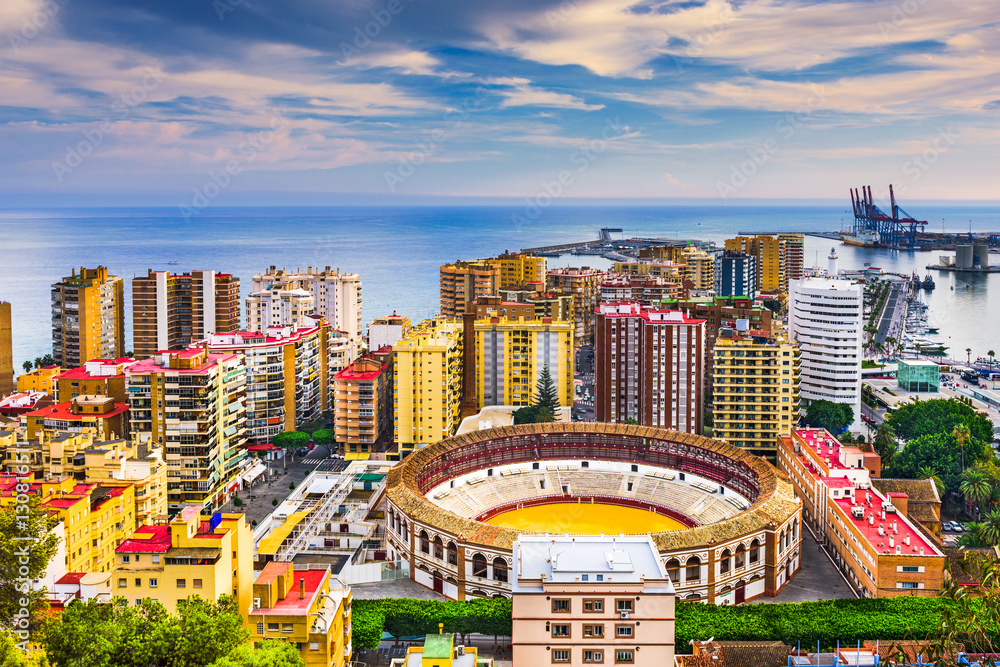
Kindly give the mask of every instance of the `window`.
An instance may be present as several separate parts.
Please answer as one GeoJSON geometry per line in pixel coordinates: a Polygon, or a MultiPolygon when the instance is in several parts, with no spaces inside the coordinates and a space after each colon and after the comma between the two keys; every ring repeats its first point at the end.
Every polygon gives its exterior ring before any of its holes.
{"type": "Polygon", "coordinates": [[[127,588],[127,579],[123,578],[118,579],[118,584],[119,588],[127,588]]]}
{"type": "Polygon", "coordinates": [[[179,588],[185,588],[186,586],[186,580],[184,579],[177,579],[176,582],[176,587],[179,588]]]}
{"type": "Polygon", "coordinates": [[[751,544],[749,552],[749,561],[752,565],[759,561],[759,557],[760,545],[758,540],[754,539],[751,544]]]}
{"type": "Polygon", "coordinates": [[[419,538],[421,552],[427,554],[430,552],[429,541],[429,537],[426,531],[421,531],[419,538]]]}
{"type": "Polygon", "coordinates": [[[159,564],[160,562],[160,555],[156,554],[155,554],[151,556],[152,562],[154,564],[159,564]]]}
{"type": "Polygon", "coordinates": [[[319,651],[319,643],[317,642],[310,642],[309,646],[309,650],[312,651],[319,651]]]}
{"type": "Polygon", "coordinates": [[[686,566],[686,582],[694,582],[700,580],[701,570],[701,563],[699,557],[693,557],[688,559],[686,566]]]}
{"type": "Polygon", "coordinates": [[[130,556],[128,555],[122,555],[121,560],[122,564],[126,564],[130,562],[130,556]]]}
{"type": "Polygon", "coordinates": [[[570,600],[566,599],[559,599],[555,600],[552,600],[552,611],[555,613],[566,613],[570,612],[570,600]]]}
{"type": "Polygon", "coordinates": [[[921,585],[917,582],[899,582],[898,585],[899,588],[910,589],[918,589],[921,585]]]}
{"type": "Polygon", "coordinates": [[[616,625],[616,637],[623,638],[629,638],[633,637],[634,629],[632,625],[616,625]]]}
{"type": "Polygon", "coordinates": [[[583,625],[583,635],[588,638],[595,637],[604,637],[604,628],[603,624],[598,624],[594,625],[583,625]]]}
{"type": "Polygon", "coordinates": [[[731,560],[731,552],[727,549],[722,552],[719,568],[719,572],[722,574],[730,572],[731,560]]]}
{"type": "Polygon", "coordinates": [[[487,573],[487,562],[485,556],[477,552],[473,557],[473,575],[477,577],[486,577],[487,573]]]}
{"type": "Polygon", "coordinates": [[[669,579],[670,578],[671,582],[675,584],[679,582],[679,574],[680,564],[677,559],[670,559],[666,564],[666,568],[669,579]]]}
{"type": "Polygon", "coordinates": [[[256,624],[256,634],[262,636],[264,633],[264,623],[260,621],[259,620],[256,624]]]}
{"type": "Polygon", "coordinates": [[[634,609],[633,601],[630,599],[620,599],[616,601],[616,607],[617,611],[621,612],[623,611],[632,612],[634,609]]]}
{"type": "Polygon", "coordinates": [[[586,613],[598,613],[603,612],[603,599],[587,599],[583,601],[583,611],[586,613]]]}
{"type": "Polygon", "coordinates": [[[293,632],[293,624],[291,623],[282,623],[282,632],[285,633],[289,633],[293,632]]]}
{"type": "Polygon", "coordinates": [[[135,578],[135,586],[137,587],[141,587],[142,583],[141,584],[142,580],[141,578],[135,578]]]}
{"type": "Polygon", "coordinates": [[[619,650],[616,653],[615,662],[620,664],[621,663],[634,663],[633,655],[633,651],[619,650]]]}
{"type": "Polygon", "coordinates": [[[493,562],[493,580],[500,582],[508,582],[508,577],[507,562],[502,558],[496,557],[493,562]]]}
{"type": "Polygon", "coordinates": [[[570,626],[567,624],[556,624],[551,626],[551,634],[553,638],[564,638],[570,636],[570,626]]]}
{"type": "Polygon", "coordinates": [[[267,622],[267,630],[270,632],[277,632],[281,629],[279,623],[273,623],[269,622],[268,624],[267,622]]]}
{"type": "Polygon", "coordinates": [[[439,536],[434,537],[434,558],[439,559],[439,560],[444,558],[444,546],[443,542],[439,536]]]}
{"type": "Polygon", "coordinates": [[[452,565],[457,565],[458,561],[457,551],[457,547],[454,542],[449,542],[447,549],[448,554],[447,557],[447,562],[452,565]]]}
{"type": "Polygon", "coordinates": [[[583,653],[583,663],[599,663],[603,662],[603,651],[584,650],[583,653]]]}
{"type": "Polygon", "coordinates": [[[150,578],[149,581],[149,587],[152,588],[157,588],[158,586],[158,579],[154,578],[150,578]]]}
{"type": "Polygon", "coordinates": [[[561,649],[559,650],[552,650],[552,662],[569,662],[570,658],[570,651],[561,649]]]}
{"type": "Polygon", "coordinates": [[[745,563],[745,549],[743,545],[739,545],[736,549],[735,554],[735,568],[739,569],[744,567],[745,563]]]}
{"type": "Polygon", "coordinates": [[[202,588],[202,579],[194,579],[192,580],[193,588],[198,589],[202,588]]]}

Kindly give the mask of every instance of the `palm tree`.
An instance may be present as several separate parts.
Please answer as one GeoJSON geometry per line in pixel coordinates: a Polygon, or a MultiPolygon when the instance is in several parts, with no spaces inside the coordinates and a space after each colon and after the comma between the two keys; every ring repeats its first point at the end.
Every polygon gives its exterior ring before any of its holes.
{"type": "Polygon", "coordinates": [[[42,364],[43,361],[41,357],[36,357],[34,361],[34,367],[37,369],[42,367],[43,363],[42,364]]]}
{"type": "Polygon", "coordinates": [[[894,432],[892,428],[886,421],[879,425],[879,426],[874,438],[873,443],[874,448],[881,458],[882,467],[887,468],[891,466],[892,460],[898,451],[898,443],[894,432]]]}
{"type": "Polygon", "coordinates": [[[994,510],[985,515],[983,522],[982,536],[987,543],[991,545],[995,545],[1000,544],[1000,511],[994,510]]]}
{"type": "Polygon", "coordinates": [[[896,357],[897,344],[898,340],[893,336],[886,336],[885,342],[887,349],[888,353],[892,355],[892,359],[896,357]]]}
{"type": "Polygon", "coordinates": [[[992,488],[986,476],[981,472],[977,470],[967,470],[963,476],[963,480],[960,485],[960,491],[965,499],[967,505],[977,505],[977,510],[986,501],[990,498],[992,488]]]}
{"type": "Polygon", "coordinates": [[[24,369],[25,373],[30,373],[30,370],[31,372],[33,366],[31,360],[27,360],[23,362],[22,367],[24,369]]]}
{"type": "Polygon", "coordinates": [[[960,547],[969,548],[981,548],[987,545],[984,532],[985,525],[980,522],[971,522],[967,524],[967,530],[958,538],[957,542],[960,547]]]}
{"type": "Polygon", "coordinates": [[[971,364],[971,348],[967,347],[966,349],[967,355],[967,363],[971,364]]]}
{"type": "Polygon", "coordinates": [[[954,427],[953,434],[956,440],[956,444],[960,447],[962,458],[962,471],[965,472],[964,449],[965,445],[970,436],[970,431],[967,425],[963,424],[959,424],[954,427]]]}
{"type": "Polygon", "coordinates": [[[939,496],[943,495],[945,487],[934,466],[924,466],[918,470],[917,479],[927,479],[932,481],[937,489],[939,496]]]}

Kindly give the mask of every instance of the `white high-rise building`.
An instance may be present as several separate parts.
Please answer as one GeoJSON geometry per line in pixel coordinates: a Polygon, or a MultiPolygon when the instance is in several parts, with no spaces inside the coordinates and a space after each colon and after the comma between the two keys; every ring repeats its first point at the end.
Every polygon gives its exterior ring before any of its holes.
{"type": "Polygon", "coordinates": [[[800,344],[801,377],[800,396],[803,407],[813,400],[825,400],[849,404],[854,408],[855,428],[861,423],[861,374],[863,355],[863,285],[852,281],[823,278],[805,278],[789,281],[789,311],[788,320],[789,336],[800,344]]]}
{"type": "Polygon", "coordinates": [[[322,272],[309,267],[306,272],[291,272],[271,266],[267,271],[253,277],[251,294],[247,299],[247,326],[250,331],[262,331],[269,327],[290,326],[296,328],[313,327],[314,319],[309,316],[321,316],[338,331],[343,332],[353,343],[359,343],[362,336],[362,281],[357,273],[342,273],[327,266],[322,272]]]}

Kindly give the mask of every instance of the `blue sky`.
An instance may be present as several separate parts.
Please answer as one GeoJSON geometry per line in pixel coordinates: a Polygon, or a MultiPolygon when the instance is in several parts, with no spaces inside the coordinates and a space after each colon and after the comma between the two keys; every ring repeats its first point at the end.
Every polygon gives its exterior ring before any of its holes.
{"type": "Polygon", "coordinates": [[[0,202],[173,203],[196,211],[210,204],[313,203],[317,197],[374,203],[438,197],[707,199],[716,202],[747,198],[846,198],[847,188],[869,183],[879,192],[891,182],[904,199],[996,200],[1000,127],[1000,19],[995,0],[744,0],[740,1],[510,0],[499,2],[436,0],[3,0],[0,14],[0,202]]]}

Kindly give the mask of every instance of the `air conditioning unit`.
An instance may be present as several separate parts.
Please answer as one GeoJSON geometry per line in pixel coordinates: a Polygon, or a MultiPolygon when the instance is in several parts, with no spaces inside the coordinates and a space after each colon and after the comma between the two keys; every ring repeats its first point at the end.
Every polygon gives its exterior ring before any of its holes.
{"type": "Polygon", "coordinates": [[[625,620],[629,619],[630,613],[631,612],[625,611],[621,611],[620,614],[620,619],[625,620]]]}
{"type": "Polygon", "coordinates": [[[253,603],[253,609],[260,609],[260,598],[254,598],[253,603]]]}

